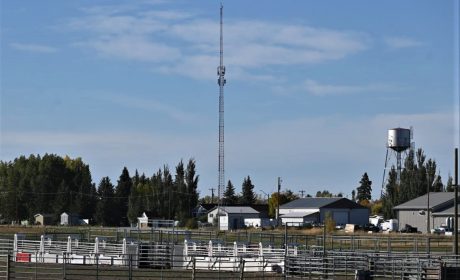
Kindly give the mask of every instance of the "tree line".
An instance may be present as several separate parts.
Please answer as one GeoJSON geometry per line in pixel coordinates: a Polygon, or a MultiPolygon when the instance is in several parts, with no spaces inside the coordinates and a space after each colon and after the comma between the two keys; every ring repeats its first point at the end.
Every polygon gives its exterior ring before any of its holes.
{"type": "Polygon", "coordinates": [[[432,192],[453,191],[452,177],[450,175],[445,186],[444,185],[438,171],[436,161],[432,159],[427,159],[425,153],[421,148],[416,151],[410,150],[404,162],[404,167],[401,171],[398,183],[398,172],[394,166],[390,169],[381,199],[378,203],[378,205],[385,218],[393,218],[396,216],[392,208],[396,206],[418,197],[424,195],[429,191],[432,192]]]}
{"type": "Polygon", "coordinates": [[[199,177],[196,172],[196,163],[192,158],[186,164],[181,160],[175,168],[175,174],[171,173],[167,165],[148,178],[145,174],[139,175],[137,170],[132,178],[125,166],[116,184],[112,183],[109,177],[102,178],[97,187],[92,181],[89,166],[83,162],[81,158],[72,159],[67,156],[63,158],[53,154],[46,154],[42,157],[38,155],[22,156],[11,162],[0,161],[0,220],[7,223],[25,220],[33,222],[35,214],[52,214],[56,223],[59,221],[59,216],[64,212],[79,214],[81,218],[88,218],[95,224],[107,226],[125,226],[136,222],[143,211],[148,211],[152,217],[185,221],[191,217],[192,209],[197,206],[199,193],[197,189],[199,177]]]}

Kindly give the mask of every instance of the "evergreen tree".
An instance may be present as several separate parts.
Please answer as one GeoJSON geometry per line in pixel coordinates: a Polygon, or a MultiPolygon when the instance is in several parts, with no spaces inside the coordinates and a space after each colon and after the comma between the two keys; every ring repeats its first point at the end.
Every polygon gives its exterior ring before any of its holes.
{"type": "Polygon", "coordinates": [[[455,190],[453,184],[453,179],[451,175],[449,173],[448,179],[446,184],[446,188],[445,191],[448,192],[454,192],[455,190]]]}
{"type": "Polygon", "coordinates": [[[101,225],[106,226],[110,226],[115,224],[114,218],[112,214],[113,207],[114,205],[113,201],[114,195],[114,187],[110,181],[109,177],[103,177],[98,187],[98,195],[99,199],[97,204],[96,217],[96,222],[101,225]]]}
{"type": "Polygon", "coordinates": [[[124,226],[128,226],[128,219],[127,214],[128,210],[129,198],[133,184],[127,168],[124,167],[118,181],[117,185],[115,189],[115,195],[116,199],[114,200],[115,204],[114,219],[115,221],[119,221],[119,225],[124,226]]]}
{"type": "Polygon", "coordinates": [[[173,181],[172,176],[169,170],[169,167],[165,165],[163,168],[162,180],[162,184],[164,196],[164,198],[167,204],[164,213],[163,217],[170,220],[171,219],[175,216],[174,210],[173,191],[174,185],[173,181]]]}
{"type": "Polygon", "coordinates": [[[199,175],[196,174],[196,163],[194,159],[190,159],[187,165],[186,172],[185,176],[186,180],[187,191],[190,203],[188,204],[189,208],[188,210],[189,218],[191,215],[192,209],[196,207],[198,204],[199,195],[198,191],[198,187],[199,175]]]}
{"type": "Polygon", "coordinates": [[[362,177],[362,178],[359,183],[360,183],[360,185],[357,189],[357,199],[359,203],[364,202],[362,201],[367,201],[367,202],[371,200],[371,195],[372,189],[371,184],[372,186],[372,181],[370,181],[368,176],[367,172],[365,172],[362,177]]]}
{"type": "Polygon", "coordinates": [[[395,214],[394,215],[393,207],[399,204],[398,196],[398,189],[399,187],[397,183],[397,172],[393,165],[388,175],[388,179],[387,183],[385,187],[385,192],[383,196],[382,197],[382,211],[385,218],[385,219],[389,219],[394,218],[395,214]]]}
{"type": "Polygon", "coordinates": [[[238,197],[235,192],[235,188],[230,180],[229,180],[225,191],[224,193],[223,204],[226,205],[236,204],[238,201],[238,197]]]}
{"type": "Polygon", "coordinates": [[[432,184],[432,191],[435,192],[440,192],[444,191],[444,185],[443,185],[441,176],[439,174],[435,176],[435,179],[433,183],[432,184]]]}
{"type": "Polygon", "coordinates": [[[54,213],[53,214],[57,217],[63,213],[64,212],[71,212],[69,208],[68,208],[70,205],[70,201],[69,188],[65,182],[66,181],[62,181],[58,189],[57,195],[55,200],[53,204],[54,213]]]}
{"type": "Polygon", "coordinates": [[[242,188],[241,203],[249,205],[254,204],[255,200],[256,202],[256,197],[253,190],[254,190],[254,186],[251,181],[250,177],[251,176],[245,177],[242,185],[242,188]]]}
{"type": "Polygon", "coordinates": [[[138,222],[137,218],[142,214],[142,205],[140,202],[140,196],[141,196],[137,189],[138,189],[137,185],[131,189],[131,192],[129,198],[128,211],[127,215],[129,220],[131,224],[134,224],[138,222]]]}
{"type": "Polygon", "coordinates": [[[137,168],[135,171],[135,174],[133,178],[132,177],[133,186],[137,186],[139,182],[140,178],[137,168]]]}
{"type": "Polygon", "coordinates": [[[176,172],[174,184],[175,184],[175,188],[177,192],[173,197],[177,198],[181,203],[174,204],[177,206],[177,214],[176,218],[180,221],[185,222],[189,216],[190,200],[189,196],[185,182],[185,170],[184,165],[182,159],[176,167],[176,172]]]}
{"type": "Polygon", "coordinates": [[[352,197],[352,201],[355,202],[356,200],[356,191],[354,190],[353,189],[351,193],[352,197]]]}

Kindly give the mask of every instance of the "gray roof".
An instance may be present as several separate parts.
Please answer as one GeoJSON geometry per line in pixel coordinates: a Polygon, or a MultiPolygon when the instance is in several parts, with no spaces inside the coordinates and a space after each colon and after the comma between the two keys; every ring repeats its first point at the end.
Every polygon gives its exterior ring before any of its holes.
{"type": "MultiPolygon", "coordinates": [[[[454,192],[430,192],[430,197],[429,199],[430,209],[440,207],[447,204],[452,203],[453,205],[454,192]]],[[[394,207],[394,210],[426,209],[427,205],[427,194],[416,198],[394,207]]]]}
{"type": "Polygon", "coordinates": [[[247,206],[221,206],[222,211],[223,211],[229,214],[258,214],[260,213],[251,207],[247,206]]]}
{"type": "Polygon", "coordinates": [[[319,212],[318,210],[314,210],[310,212],[294,212],[283,214],[280,215],[281,218],[295,218],[306,217],[314,214],[318,214],[319,212]]]}
{"type": "MultiPolygon", "coordinates": [[[[442,211],[432,213],[433,216],[454,216],[455,208],[454,210],[454,206],[452,203],[452,207],[447,208],[442,211]]],[[[460,213],[460,203],[458,203],[458,208],[460,213]]]]}
{"type": "Polygon", "coordinates": [[[307,208],[317,209],[325,206],[345,198],[338,197],[330,198],[314,198],[310,197],[308,198],[301,198],[282,205],[279,207],[282,209],[309,209],[307,208]]]}

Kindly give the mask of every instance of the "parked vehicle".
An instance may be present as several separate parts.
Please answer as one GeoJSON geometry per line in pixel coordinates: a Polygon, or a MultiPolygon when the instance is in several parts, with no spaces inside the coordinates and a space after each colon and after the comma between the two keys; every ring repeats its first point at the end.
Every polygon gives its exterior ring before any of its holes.
{"type": "Polygon", "coordinates": [[[418,228],[414,227],[413,227],[410,225],[406,224],[404,228],[400,230],[402,231],[399,232],[404,233],[416,233],[418,232],[418,228]]]}
{"type": "Polygon", "coordinates": [[[382,231],[387,231],[391,232],[394,231],[398,231],[398,220],[396,219],[389,219],[391,220],[387,220],[380,224],[380,227],[382,231]]]}
{"type": "Polygon", "coordinates": [[[377,226],[371,223],[365,225],[361,228],[365,231],[370,232],[368,231],[375,232],[379,232],[380,230],[381,229],[377,226]]]}

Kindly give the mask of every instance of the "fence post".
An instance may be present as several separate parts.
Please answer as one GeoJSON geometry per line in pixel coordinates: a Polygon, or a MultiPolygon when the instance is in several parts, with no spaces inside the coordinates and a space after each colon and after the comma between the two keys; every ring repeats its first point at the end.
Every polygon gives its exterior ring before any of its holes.
{"type": "Polygon", "coordinates": [[[99,278],[99,259],[98,254],[95,255],[96,265],[96,280],[100,279],[99,278]]]}
{"type": "MultiPolygon", "coordinates": [[[[37,278],[37,268],[38,270],[37,266],[38,266],[37,258],[36,256],[35,260],[34,271],[34,279],[36,280],[37,278]]],[[[37,256],[37,253],[36,255],[37,256]]]]}
{"type": "Polygon", "coordinates": [[[10,279],[9,274],[10,276],[10,255],[8,252],[7,256],[6,269],[6,279],[8,280],[10,279]]]}
{"type": "Polygon", "coordinates": [[[63,280],[67,279],[66,278],[66,252],[63,252],[63,280]]]}
{"type": "Polygon", "coordinates": [[[240,257],[240,280],[243,280],[244,278],[244,272],[245,260],[240,257]]]}
{"type": "Polygon", "coordinates": [[[195,257],[192,257],[192,265],[193,263],[192,270],[192,280],[195,280],[196,278],[196,261],[195,257]]]}
{"type": "Polygon", "coordinates": [[[426,250],[429,255],[431,251],[431,244],[430,244],[431,242],[430,237],[427,237],[426,246],[426,250]]]}
{"type": "Polygon", "coordinates": [[[129,274],[128,276],[129,280],[132,280],[132,254],[129,254],[129,265],[128,263],[129,267],[128,274],[129,274]]]}

